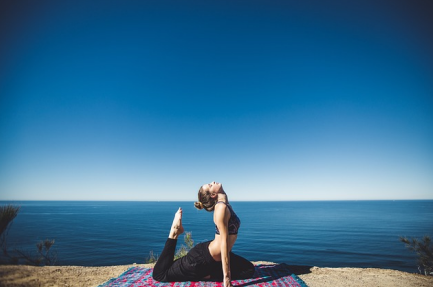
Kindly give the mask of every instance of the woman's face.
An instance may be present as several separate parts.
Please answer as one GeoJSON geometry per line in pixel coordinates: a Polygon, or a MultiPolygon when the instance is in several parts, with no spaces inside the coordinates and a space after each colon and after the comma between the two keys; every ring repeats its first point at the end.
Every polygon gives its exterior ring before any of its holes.
{"type": "Polygon", "coordinates": [[[202,187],[202,188],[204,191],[208,191],[211,194],[217,194],[223,191],[221,183],[216,183],[215,181],[207,184],[205,184],[202,187]]]}

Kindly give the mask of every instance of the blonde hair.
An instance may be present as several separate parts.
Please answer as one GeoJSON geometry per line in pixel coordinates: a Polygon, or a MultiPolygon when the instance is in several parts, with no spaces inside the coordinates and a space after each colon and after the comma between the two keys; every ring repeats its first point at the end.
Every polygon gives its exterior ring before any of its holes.
{"type": "Polygon", "coordinates": [[[198,201],[194,203],[194,205],[198,210],[204,209],[209,212],[211,212],[213,211],[216,204],[217,200],[216,198],[212,198],[210,192],[208,191],[204,191],[202,186],[199,190],[198,193],[198,201]]]}

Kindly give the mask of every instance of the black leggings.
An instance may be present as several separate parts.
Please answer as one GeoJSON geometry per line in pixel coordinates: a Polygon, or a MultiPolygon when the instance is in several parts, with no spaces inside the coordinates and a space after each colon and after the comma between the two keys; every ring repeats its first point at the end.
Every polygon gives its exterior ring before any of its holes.
{"type": "MultiPolygon", "coordinates": [[[[222,281],[223,277],[222,265],[221,261],[215,261],[209,252],[208,247],[211,241],[200,243],[190,250],[187,255],[180,258],[173,262],[177,240],[168,238],[164,248],[154,267],[153,274],[153,279],[162,282],[199,281],[204,279],[205,277],[210,276],[209,280],[216,281],[222,281]]],[[[252,277],[254,273],[254,265],[250,262],[242,257],[230,252],[230,262],[231,276],[232,280],[246,279],[252,277]]]]}

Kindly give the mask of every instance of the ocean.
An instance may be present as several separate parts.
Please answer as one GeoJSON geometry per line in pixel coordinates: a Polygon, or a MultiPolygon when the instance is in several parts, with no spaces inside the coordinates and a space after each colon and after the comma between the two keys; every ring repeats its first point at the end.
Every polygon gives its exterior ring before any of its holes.
{"type": "MultiPolygon", "coordinates": [[[[399,236],[415,237],[420,238],[424,235],[433,236],[433,200],[415,200],[411,201],[340,201],[230,202],[241,221],[241,228],[233,251],[251,261],[269,261],[294,265],[301,265],[325,267],[368,267],[385,268],[418,273],[416,255],[405,248],[404,244],[399,241],[399,236]]],[[[133,202],[73,201],[23,201],[19,202],[1,201],[0,205],[11,204],[22,207],[10,228],[7,238],[8,246],[31,252],[36,251],[36,242],[46,239],[55,239],[53,249],[57,254],[57,265],[105,266],[138,263],[144,263],[151,250],[158,255],[162,250],[170,228],[174,214],[178,207],[183,207],[183,229],[192,233],[192,237],[196,243],[213,239],[214,235],[214,226],[211,213],[195,209],[192,202],[133,202]]],[[[178,245],[184,240],[181,235],[178,245]]]]}

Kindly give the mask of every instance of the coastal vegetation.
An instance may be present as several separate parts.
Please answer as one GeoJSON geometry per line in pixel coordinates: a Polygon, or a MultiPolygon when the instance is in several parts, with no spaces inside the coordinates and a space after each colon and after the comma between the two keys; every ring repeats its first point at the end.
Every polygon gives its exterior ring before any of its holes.
{"type": "Polygon", "coordinates": [[[418,255],[418,264],[419,264],[418,268],[421,274],[424,273],[424,275],[433,275],[433,246],[431,246],[431,240],[430,236],[425,235],[421,240],[414,238],[409,239],[405,237],[400,237],[400,241],[403,242],[408,249],[414,252],[418,255]]]}
{"type": "Polygon", "coordinates": [[[1,251],[0,256],[0,264],[24,264],[37,266],[46,265],[54,265],[57,259],[56,253],[52,250],[55,240],[46,239],[41,241],[36,244],[36,253],[15,248],[9,248],[7,240],[7,235],[11,226],[13,221],[19,213],[20,207],[9,205],[4,206],[0,206],[0,247],[1,251]]]}
{"type": "MultiPolygon", "coordinates": [[[[180,248],[176,251],[174,258],[174,260],[178,259],[186,255],[190,249],[191,250],[194,246],[194,241],[192,238],[192,233],[190,232],[185,232],[184,237],[184,244],[182,244],[180,248]]],[[[154,263],[158,260],[158,256],[155,255],[153,251],[150,251],[148,256],[145,261],[145,263],[154,263]]]]}
{"type": "Polygon", "coordinates": [[[174,260],[175,260],[184,256],[188,253],[188,251],[192,249],[194,245],[194,241],[192,238],[192,233],[190,232],[185,232],[184,239],[184,243],[186,243],[181,245],[181,246],[177,251],[175,255],[174,260]]]}

